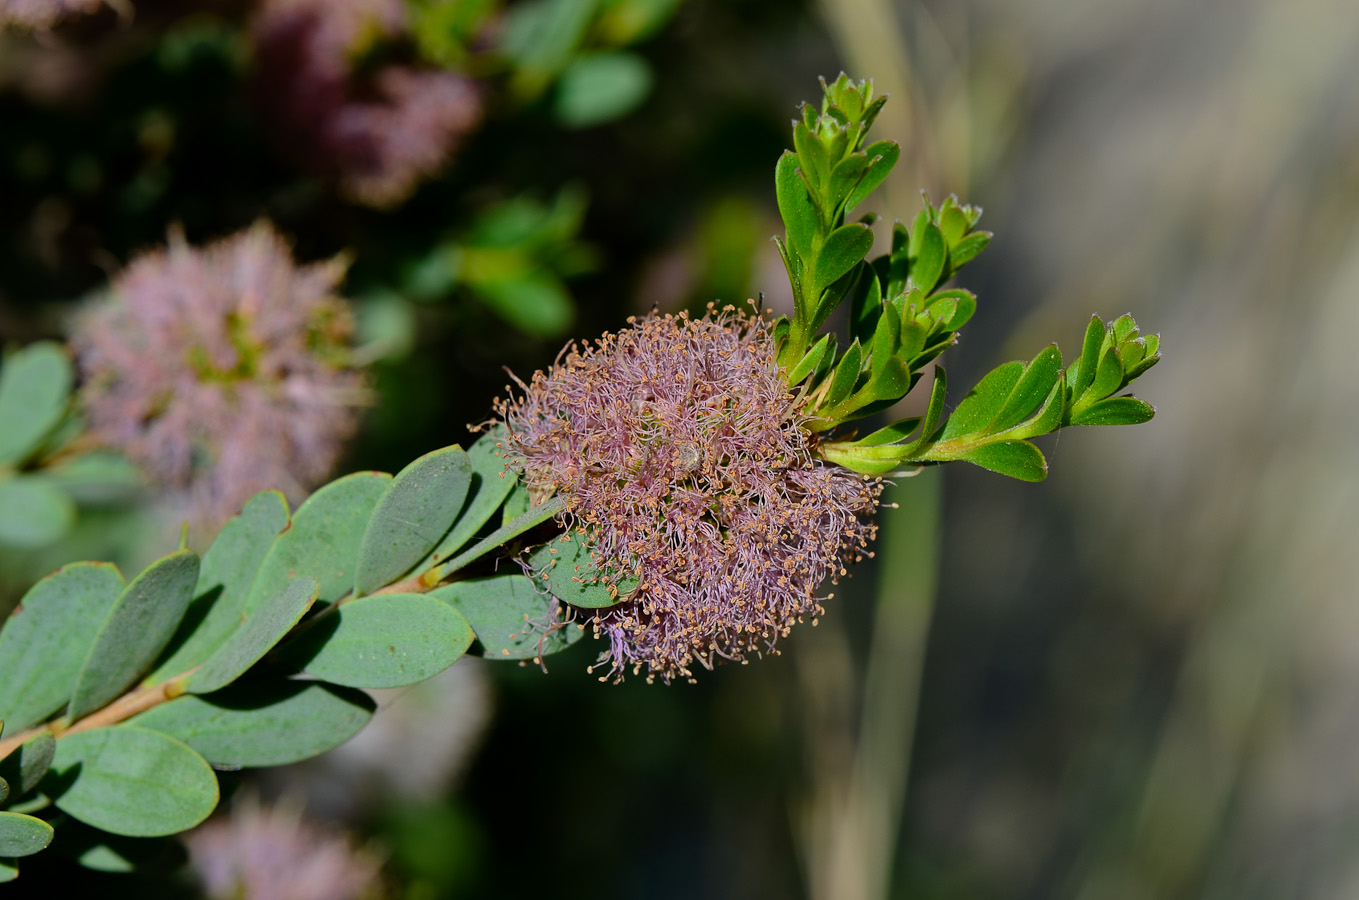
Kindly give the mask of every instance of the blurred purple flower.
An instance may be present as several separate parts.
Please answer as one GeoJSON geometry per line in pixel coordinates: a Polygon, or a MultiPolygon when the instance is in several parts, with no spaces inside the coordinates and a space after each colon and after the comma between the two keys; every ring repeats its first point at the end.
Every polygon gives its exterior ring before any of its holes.
{"type": "Polygon", "coordinates": [[[361,376],[348,363],[352,322],[347,303],[334,293],[346,269],[342,259],[300,267],[294,263],[287,243],[263,221],[241,233],[201,249],[188,246],[181,235],[171,235],[169,247],[138,256],[112,284],[109,298],[84,313],[71,342],[86,383],[82,390],[93,440],[120,450],[140,464],[154,481],[174,489],[194,523],[213,530],[256,491],[276,487],[296,499],[330,473],[344,442],[356,429],[356,406],[362,398],[361,376]]]}
{"type": "Polygon", "coordinates": [[[0,27],[11,25],[32,29],[47,29],[69,16],[91,13],[103,5],[104,0],[0,0],[0,27]]]}
{"type": "Polygon", "coordinates": [[[247,798],[236,802],[228,815],[218,817],[184,836],[192,867],[208,897],[218,900],[354,900],[381,896],[380,861],[374,854],[355,847],[344,833],[325,830],[303,819],[299,811],[278,807],[262,808],[257,801],[247,798]]]}
{"type": "Polygon", "coordinates": [[[336,181],[344,194],[359,202],[380,207],[401,203],[423,179],[437,172],[448,160],[464,136],[479,124],[482,113],[481,93],[473,81],[455,73],[394,63],[378,65],[370,71],[356,71],[356,63],[376,43],[401,38],[407,25],[402,0],[267,0],[254,21],[259,105],[279,146],[300,164],[336,181]]]}
{"type": "Polygon", "coordinates": [[[639,579],[635,593],[594,617],[595,632],[609,643],[598,664],[611,666],[608,677],[648,668],[648,679],[692,678],[694,662],[705,667],[770,651],[797,621],[823,613],[817,588],[845,573],[844,565],[861,557],[876,531],[869,518],[876,508],[881,484],[816,459],[798,399],[786,386],[776,361],[768,324],[727,309],[700,319],[653,314],[587,348],[570,347],[548,373],[537,372],[521,396],[497,404],[508,428],[503,455],[539,499],[553,493],[567,500],[564,523],[587,534],[600,568],[639,579]]]}

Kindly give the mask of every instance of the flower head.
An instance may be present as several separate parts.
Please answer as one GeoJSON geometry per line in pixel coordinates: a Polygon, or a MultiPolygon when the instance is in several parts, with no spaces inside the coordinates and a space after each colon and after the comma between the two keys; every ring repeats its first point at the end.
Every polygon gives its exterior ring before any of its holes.
{"type": "Polygon", "coordinates": [[[299,811],[280,807],[264,808],[250,796],[236,802],[229,815],[221,816],[185,835],[191,866],[209,897],[227,900],[356,900],[376,896],[380,891],[380,860],[371,853],[355,847],[344,833],[327,831],[303,819],[299,811]]]}
{"type": "Polygon", "coordinates": [[[176,490],[195,522],[213,528],[260,489],[277,488],[296,498],[327,475],[356,424],[361,375],[347,366],[352,325],[347,303],[334,293],[345,269],[341,260],[299,267],[293,262],[287,243],[265,222],[201,250],[187,245],[182,236],[172,234],[168,248],[141,255],[113,282],[109,298],[85,312],[71,341],[85,380],[83,394],[93,439],[128,454],[157,482],[176,490]]]}
{"type": "Polygon", "coordinates": [[[462,139],[482,118],[481,92],[469,78],[447,71],[389,62],[361,75],[355,64],[374,42],[401,38],[407,25],[402,0],[267,0],[254,23],[259,101],[278,144],[302,165],[336,180],[342,192],[358,202],[381,207],[400,203],[425,178],[440,170],[462,139]]]}
{"type": "Polygon", "coordinates": [[[31,29],[48,29],[68,16],[86,14],[94,11],[103,4],[105,0],[0,0],[0,27],[11,25],[31,29]]]}
{"type": "Polygon", "coordinates": [[[566,524],[585,533],[601,570],[633,575],[639,583],[631,596],[595,616],[596,633],[609,641],[600,663],[610,663],[612,675],[648,668],[648,677],[692,677],[693,667],[770,651],[798,620],[822,613],[818,588],[863,554],[876,529],[868,519],[876,507],[881,484],[817,459],[798,404],[776,363],[771,333],[763,319],[743,317],[730,307],[701,318],[650,315],[589,347],[570,347],[548,373],[537,373],[521,396],[498,404],[508,430],[503,455],[538,497],[553,493],[566,499],[566,524]]]}

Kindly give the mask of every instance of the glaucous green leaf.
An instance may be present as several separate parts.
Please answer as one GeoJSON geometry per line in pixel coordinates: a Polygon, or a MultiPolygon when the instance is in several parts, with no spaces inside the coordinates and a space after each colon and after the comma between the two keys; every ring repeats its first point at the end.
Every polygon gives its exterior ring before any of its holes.
{"type": "Polygon", "coordinates": [[[553,111],[558,121],[569,128],[588,128],[621,118],[639,107],[650,92],[654,80],[649,64],[640,56],[632,52],[616,51],[577,56],[563,73],[557,85],[553,102],[553,111]]]}
{"type": "Polygon", "coordinates": [[[67,351],[59,344],[51,342],[38,342],[8,356],[0,370],[0,464],[14,465],[23,461],[39,448],[43,440],[65,415],[73,378],[73,368],[67,351]]]}
{"type": "Polygon", "coordinates": [[[51,843],[54,833],[52,826],[43,820],[31,816],[9,812],[0,812],[0,858],[14,858],[26,856],[42,851],[51,843]]]}
{"type": "Polygon", "coordinates": [[[288,503],[281,493],[271,490],[259,493],[246,502],[241,512],[226,523],[203,555],[192,602],[168,647],[168,654],[159,661],[147,681],[154,684],[181,674],[205,661],[241,626],[247,597],[266,554],[277,536],[289,526],[288,503]]]}
{"type": "Polygon", "coordinates": [[[17,863],[13,860],[0,859],[0,883],[6,883],[15,880],[18,876],[18,872],[17,863]]]}
{"type": "Polygon", "coordinates": [[[1140,424],[1153,418],[1155,409],[1142,400],[1132,397],[1113,397],[1097,402],[1071,418],[1071,425],[1125,425],[1140,424]]]}
{"type": "Polygon", "coordinates": [[[49,769],[56,750],[56,742],[50,731],[42,731],[22,744],[0,762],[0,775],[10,786],[12,799],[22,798],[37,785],[49,769]]]}
{"type": "Polygon", "coordinates": [[[447,603],[464,615],[474,631],[486,658],[506,660],[537,659],[564,649],[581,638],[584,630],[576,624],[562,622],[552,615],[552,596],[538,589],[528,577],[521,575],[503,575],[490,578],[460,581],[438,588],[427,595],[447,603]]]}
{"type": "Polygon", "coordinates": [[[1026,441],[1004,441],[984,445],[963,454],[960,458],[986,469],[1024,481],[1034,482],[1043,481],[1047,474],[1047,464],[1041,452],[1036,446],[1026,441]]]}
{"type": "Polygon", "coordinates": [[[78,455],[56,465],[43,467],[43,475],[48,481],[78,502],[95,504],[116,502],[128,497],[143,484],[144,479],[137,467],[125,457],[109,451],[97,451],[78,455]]]}
{"type": "Polygon", "coordinates": [[[219,798],[217,778],[206,760],[183,743],[157,731],[125,724],[66,735],[58,744],[56,757],[43,789],[63,812],[82,822],[111,833],[136,837],[160,836],[184,831],[200,823],[211,813],[219,798]]]}
{"type": "Polygon", "coordinates": [[[2,778],[4,777],[0,777],[0,806],[3,806],[9,798],[10,790],[9,783],[2,778]]]}
{"type": "Polygon", "coordinates": [[[206,696],[183,696],[132,718],[128,724],[165,733],[185,743],[214,765],[227,768],[284,765],[311,758],[343,744],[359,732],[370,719],[376,707],[372,699],[362,691],[316,682],[282,680],[272,683],[242,683],[206,696]]]}
{"type": "Polygon", "coordinates": [[[77,678],[104,619],[126,586],[115,565],[85,562],[66,566],[39,582],[27,592],[0,632],[0,717],[11,732],[34,726],[62,708],[71,697],[77,678]]]}
{"type": "Polygon", "coordinates": [[[278,595],[251,612],[241,627],[234,632],[221,647],[192,674],[185,684],[185,690],[190,693],[202,694],[219,690],[241,676],[279,642],[301,619],[317,598],[320,586],[312,577],[304,576],[295,580],[278,595]]]}
{"type": "Polygon", "coordinates": [[[242,610],[247,616],[270,598],[277,596],[297,577],[304,574],[315,578],[320,584],[319,600],[328,604],[347,594],[353,586],[355,569],[364,535],[372,512],[392,481],[392,475],[376,472],[357,472],[334,481],[315,492],[294,512],[292,524],[273,541],[253,582],[242,610]]]}
{"type": "Polygon", "coordinates": [[[543,545],[530,558],[529,564],[534,571],[540,574],[552,594],[569,605],[581,608],[600,608],[612,606],[625,599],[635,591],[638,583],[636,577],[613,574],[602,571],[588,546],[586,537],[579,531],[574,530],[543,545]]]}
{"type": "Polygon", "coordinates": [[[104,618],[75,683],[67,715],[72,722],[100,708],[118,696],[146,672],[174,634],[190,603],[199,572],[199,556],[190,550],[181,550],[152,563],[129,584],[104,618]]]}
{"type": "Polygon", "coordinates": [[[360,688],[400,687],[422,681],[446,669],[466,651],[475,635],[466,620],[453,608],[427,595],[393,593],[372,595],[347,602],[287,643],[283,653],[309,674],[333,683],[360,688]]]}
{"type": "Polygon", "coordinates": [[[354,593],[359,596],[370,593],[397,580],[430,553],[451,528],[468,494],[472,473],[468,455],[461,447],[451,446],[426,454],[408,465],[393,480],[375,506],[362,539],[355,577],[354,593]]]}
{"type": "Polygon", "coordinates": [[[0,544],[21,549],[39,548],[51,544],[65,535],[75,521],[76,509],[71,497],[42,475],[18,475],[0,480],[0,544]]]}
{"type": "Polygon", "coordinates": [[[430,554],[430,562],[435,563],[442,562],[462,547],[493,517],[517,483],[514,473],[507,470],[497,451],[497,444],[504,438],[504,426],[497,423],[468,448],[467,455],[471,471],[468,495],[452,527],[430,554]]]}

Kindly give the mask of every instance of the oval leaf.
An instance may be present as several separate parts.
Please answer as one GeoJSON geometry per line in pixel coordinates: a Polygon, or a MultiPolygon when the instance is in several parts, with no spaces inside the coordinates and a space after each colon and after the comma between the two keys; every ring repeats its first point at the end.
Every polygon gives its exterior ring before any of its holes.
{"type": "Polygon", "coordinates": [[[100,708],[118,696],[144,673],[169,641],[188,608],[199,571],[199,556],[190,550],[182,550],[156,561],[129,584],[105,618],[84,662],[71,697],[68,719],[74,721],[100,708]]]}
{"type": "Polygon", "coordinates": [[[959,458],[994,472],[1028,482],[1038,482],[1044,480],[1047,474],[1047,464],[1040,450],[1034,445],[1026,441],[1004,441],[989,444],[968,452],[959,458]]]}
{"type": "Polygon", "coordinates": [[[784,223],[790,249],[804,260],[810,250],[813,238],[819,229],[818,216],[805,184],[798,174],[799,160],[796,154],[786,150],[779,159],[776,166],[776,195],[778,207],[784,223]]]}
{"type": "Polygon", "coordinates": [[[59,741],[52,772],[43,784],[58,808],[80,821],[111,833],[137,837],[162,836],[186,830],[206,819],[218,802],[218,782],[209,764],[185,744],[159,732],[126,724],[67,735],[59,741]]]}
{"type": "Polygon", "coordinates": [[[312,606],[320,589],[315,579],[305,576],[295,580],[277,596],[252,613],[242,626],[186,681],[185,690],[191,693],[208,693],[224,687],[246,672],[283,638],[312,606]]]}
{"type": "Polygon", "coordinates": [[[244,505],[242,512],[227,522],[202,557],[198,579],[194,592],[195,598],[170,643],[168,656],[163,657],[146,681],[153,684],[181,674],[204,662],[241,626],[246,599],[260,567],[273,541],[289,524],[288,504],[282,493],[270,490],[256,495],[244,505]]]}
{"type": "Polygon", "coordinates": [[[372,699],[361,691],[314,682],[282,681],[275,684],[243,684],[206,696],[183,696],[129,720],[132,725],[165,733],[187,744],[214,765],[228,768],[285,765],[313,757],[347,742],[368,723],[376,707],[372,699]]]}
{"type": "Polygon", "coordinates": [[[651,89],[653,78],[650,67],[643,57],[627,52],[608,52],[583,55],[576,58],[562,75],[557,87],[554,109],[557,119],[569,128],[585,128],[611,121],[627,114],[641,104],[651,89]]]}
{"type": "Polygon", "coordinates": [[[550,594],[539,590],[528,577],[521,574],[455,582],[432,591],[429,595],[449,604],[463,614],[474,630],[486,658],[508,660],[538,659],[566,648],[583,637],[583,629],[578,624],[564,622],[552,611],[553,599],[550,594]]]}
{"type": "Polygon", "coordinates": [[[10,731],[24,729],[42,721],[63,707],[73,692],[78,675],[102,623],[126,586],[116,567],[106,563],[77,563],[63,568],[44,579],[27,592],[0,632],[0,716],[10,731]]]}
{"type": "Polygon", "coordinates": [[[50,767],[55,753],[56,743],[52,734],[48,731],[43,731],[28,740],[9,754],[0,764],[0,775],[10,787],[12,799],[22,798],[38,784],[50,767]]]}
{"type": "Polygon", "coordinates": [[[0,464],[13,464],[21,462],[33,453],[65,414],[73,378],[72,366],[67,352],[61,345],[51,342],[39,342],[11,355],[0,369],[0,464]]]}
{"type": "Polygon", "coordinates": [[[444,670],[464,654],[474,637],[471,627],[457,611],[426,594],[377,594],[344,603],[325,621],[318,621],[288,644],[286,653],[309,674],[337,684],[365,688],[389,688],[418,683],[444,670]]]}
{"type": "Polygon", "coordinates": [[[38,548],[53,543],[64,535],[75,521],[76,512],[74,503],[68,495],[43,477],[21,475],[0,480],[0,544],[18,548],[38,548]]]}
{"type": "Polygon", "coordinates": [[[930,223],[925,225],[923,230],[919,235],[920,244],[918,253],[912,261],[910,272],[910,282],[926,294],[930,293],[942,275],[948,254],[947,244],[941,231],[936,225],[930,223]]]}
{"type": "Polygon", "coordinates": [[[861,223],[852,223],[839,227],[827,237],[816,260],[814,286],[818,293],[849,272],[861,262],[872,247],[873,235],[871,228],[861,223]]]}
{"type": "Polygon", "coordinates": [[[424,455],[403,469],[388,487],[372,513],[362,540],[355,578],[355,595],[367,594],[395,581],[428,555],[451,528],[466,499],[471,479],[471,468],[467,453],[460,447],[452,446],[424,455]]]}
{"type": "Polygon", "coordinates": [[[358,472],[334,481],[315,492],[295,512],[291,526],[274,541],[261,565],[243,608],[246,615],[282,591],[298,576],[307,575],[316,578],[320,585],[319,601],[329,603],[345,595],[353,586],[355,565],[371,513],[393,479],[391,475],[377,472],[358,472]]]}
{"type": "Polygon", "coordinates": [[[504,425],[497,424],[473,443],[467,452],[471,473],[468,496],[452,528],[430,555],[431,562],[436,564],[445,560],[462,547],[488,522],[504,502],[517,483],[517,479],[512,472],[508,472],[498,453],[499,444],[504,435],[504,425]]]}
{"type": "Polygon", "coordinates": [[[1141,424],[1153,418],[1155,411],[1153,407],[1145,402],[1133,397],[1114,397],[1097,402],[1072,418],[1071,425],[1122,425],[1141,424]]]}
{"type": "Polygon", "coordinates": [[[8,812],[0,812],[0,857],[11,858],[22,857],[39,852],[49,845],[54,835],[53,828],[47,822],[31,816],[8,812]]]}
{"type": "Polygon", "coordinates": [[[612,606],[625,599],[636,590],[639,581],[634,577],[620,577],[601,571],[589,547],[585,535],[575,530],[547,543],[537,550],[530,559],[530,567],[540,575],[553,595],[569,605],[581,608],[602,608],[612,606]]]}

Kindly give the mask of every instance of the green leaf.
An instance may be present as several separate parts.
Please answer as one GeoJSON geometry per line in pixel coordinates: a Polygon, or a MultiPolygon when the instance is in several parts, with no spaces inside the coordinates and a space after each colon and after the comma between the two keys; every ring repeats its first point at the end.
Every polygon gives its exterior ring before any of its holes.
{"type": "Polygon", "coordinates": [[[816,258],[813,288],[818,294],[855,268],[872,248],[873,232],[869,227],[861,223],[852,223],[841,226],[830,233],[816,258]]]}
{"type": "Polygon", "coordinates": [[[862,180],[850,195],[845,207],[846,211],[854,209],[882,184],[898,161],[900,154],[900,146],[891,141],[880,141],[869,145],[864,150],[870,162],[862,180]]]}
{"type": "Polygon", "coordinates": [[[862,350],[860,344],[856,341],[847,348],[835,368],[825,395],[815,408],[814,415],[834,408],[850,396],[860,374],[862,361],[862,350]]]}
{"type": "Polygon", "coordinates": [[[787,233],[789,246],[800,259],[806,259],[810,251],[813,239],[819,230],[819,218],[808,194],[806,185],[798,175],[799,160],[796,154],[786,150],[780,157],[776,166],[776,192],[778,207],[787,233]]]}
{"type": "Polygon", "coordinates": [[[199,571],[199,557],[190,550],[181,550],[152,563],[127,586],[103,621],[76,680],[67,715],[69,720],[75,721],[107,704],[143,675],[168,643],[188,608],[199,571]]]}
{"type": "Polygon", "coordinates": [[[894,444],[904,440],[912,434],[919,426],[922,420],[920,417],[913,417],[896,422],[875,431],[864,438],[853,443],[858,447],[873,447],[894,444]]]}
{"type": "Polygon", "coordinates": [[[341,604],[336,612],[302,632],[285,646],[285,655],[310,675],[341,685],[364,688],[385,688],[409,685],[430,678],[454,663],[467,649],[474,637],[471,627],[456,610],[425,594],[375,594],[341,604]]]}
{"type": "Polygon", "coordinates": [[[948,249],[942,233],[936,224],[930,223],[925,226],[920,238],[920,247],[918,253],[913,256],[910,272],[910,283],[924,292],[928,294],[940,280],[948,254],[948,249]]]}
{"type": "Polygon", "coordinates": [[[795,387],[819,368],[821,361],[829,349],[832,335],[826,334],[805,354],[802,360],[798,362],[788,374],[787,383],[789,387],[795,387]]]}
{"type": "Polygon", "coordinates": [[[1025,366],[1022,362],[1012,361],[1001,365],[986,375],[959,404],[949,419],[940,437],[940,441],[949,441],[960,436],[985,433],[986,429],[996,418],[1024,372],[1025,366]]]}
{"type": "Polygon", "coordinates": [[[43,440],[62,419],[66,411],[73,378],[73,371],[68,352],[60,345],[52,342],[39,342],[10,355],[0,370],[0,464],[16,464],[24,461],[39,448],[43,440]]]}
{"type": "Polygon", "coordinates": [[[242,675],[280,641],[301,619],[317,598],[320,586],[312,577],[304,576],[295,580],[282,592],[251,613],[244,623],[185,683],[185,690],[190,693],[208,693],[221,689],[242,675]]]}
{"type": "Polygon", "coordinates": [[[939,226],[948,246],[953,247],[958,243],[965,233],[969,224],[966,215],[955,205],[951,202],[953,198],[949,197],[941,208],[939,220],[939,226]]]}
{"type": "Polygon", "coordinates": [[[580,608],[602,608],[612,606],[624,600],[636,590],[639,581],[634,577],[602,571],[587,544],[587,537],[578,530],[574,530],[543,545],[530,557],[529,565],[532,570],[542,576],[552,594],[569,605],[580,608]]]}
{"type": "Polygon", "coordinates": [[[1116,347],[1108,346],[1101,356],[1094,378],[1086,392],[1085,396],[1091,402],[1108,397],[1119,389],[1123,383],[1123,366],[1116,347]]]}
{"type": "Polygon", "coordinates": [[[44,579],[27,592],[0,632],[0,717],[11,732],[34,726],[62,708],[72,695],[77,678],[104,619],[126,586],[116,567],[106,563],[77,563],[63,568],[44,579]]]}
{"type": "Polygon", "coordinates": [[[1064,413],[1064,397],[1065,393],[1064,376],[1060,374],[1036,415],[1032,419],[1017,426],[1006,430],[1002,435],[1007,438],[1026,439],[1050,433],[1061,427],[1064,413]]]}
{"type": "Polygon", "coordinates": [[[533,271],[514,276],[477,281],[473,286],[476,295],[507,322],[529,335],[542,338],[558,337],[569,328],[575,317],[575,306],[569,293],[557,277],[547,271],[533,271]]]}
{"type": "Polygon", "coordinates": [[[528,515],[532,507],[532,498],[526,486],[521,481],[516,480],[504,502],[502,509],[502,523],[501,528],[506,528],[524,516],[528,515]]]}
{"type": "Polygon", "coordinates": [[[876,328],[883,312],[881,285],[876,268],[865,263],[861,268],[861,275],[852,296],[850,318],[850,337],[863,343],[869,340],[876,328]]]}
{"type": "Polygon", "coordinates": [[[1155,409],[1142,400],[1126,396],[1105,399],[1090,406],[1071,418],[1071,425],[1125,425],[1140,424],[1153,418],[1155,409]]]}
{"type": "Polygon", "coordinates": [[[6,883],[15,880],[19,875],[16,861],[0,859],[0,883],[6,883]]]}
{"type": "Polygon", "coordinates": [[[505,660],[538,659],[564,649],[581,638],[584,630],[576,624],[564,622],[553,611],[553,597],[539,590],[528,577],[520,575],[504,575],[491,578],[455,582],[432,591],[429,595],[449,604],[464,615],[474,631],[486,658],[505,660]]]}
{"type": "Polygon", "coordinates": [[[21,549],[39,548],[51,544],[65,535],[75,521],[76,513],[75,504],[66,493],[40,475],[17,475],[0,481],[0,544],[21,549]]]}
{"type": "Polygon", "coordinates": [[[1047,474],[1047,464],[1041,452],[1036,446],[1026,441],[1003,441],[984,445],[962,454],[959,458],[994,472],[1028,482],[1043,481],[1047,474]]]}
{"type": "Polygon", "coordinates": [[[102,504],[124,500],[145,482],[136,465],[118,454],[106,451],[96,451],[79,455],[52,466],[45,466],[42,471],[46,480],[79,503],[102,504]]]}
{"type": "Polygon", "coordinates": [[[183,673],[205,661],[240,627],[245,615],[246,600],[260,567],[276,537],[288,527],[290,519],[287,502],[281,493],[272,490],[259,493],[246,502],[241,513],[227,522],[202,557],[194,598],[169,645],[169,650],[145,681],[154,684],[183,673]]]}
{"type": "Polygon", "coordinates": [[[42,786],[60,809],[81,822],[112,833],[137,837],[162,836],[186,830],[202,822],[218,804],[218,782],[208,763],[185,744],[159,732],[125,724],[66,735],[59,742],[51,773],[42,786]]]}
{"type": "Polygon", "coordinates": [[[22,744],[0,762],[0,775],[10,787],[12,800],[22,798],[35,788],[50,768],[56,749],[56,742],[50,731],[42,731],[22,744]]]}
{"type": "Polygon", "coordinates": [[[936,365],[925,417],[919,437],[909,447],[912,453],[917,451],[931,442],[937,439],[936,432],[943,414],[943,409],[946,395],[947,381],[946,371],[942,366],[936,365]]]}
{"type": "Polygon", "coordinates": [[[948,261],[950,274],[955,273],[966,264],[975,258],[988,246],[992,236],[989,232],[977,232],[966,237],[950,248],[948,256],[948,261]]]}
{"type": "Polygon", "coordinates": [[[498,445],[503,439],[505,431],[502,424],[497,423],[477,440],[467,451],[471,472],[468,496],[451,529],[429,556],[432,563],[441,562],[460,549],[489,521],[518,482],[514,473],[507,470],[498,453],[498,445]]]}
{"type": "Polygon", "coordinates": [[[284,765],[311,758],[343,744],[357,734],[371,718],[376,704],[362,691],[315,682],[283,681],[272,683],[242,683],[207,696],[183,696],[136,716],[129,724],[164,733],[184,742],[214,765],[228,768],[284,765]]]}
{"type": "Polygon", "coordinates": [[[0,857],[9,858],[23,857],[42,851],[51,843],[54,833],[52,826],[40,819],[31,816],[8,812],[0,812],[0,857]]]}
{"type": "Polygon", "coordinates": [[[813,193],[813,200],[817,200],[814,192],[823,191],[830,173],[831,162],[827,149],[818,136],[814,134],[803,122],[794,125],[794,144],[799,160],[801,171],[813,193]]]}
{"type": "Polygon", "coordinates": [[[451,528],[466,499],[472,476],[468,454],[460,447],[452,446],[426,454],[408,465],[393,480],[374,508],[362,539],[356,571],[354,589],[356,595],[368,594],[397,580],[428,555],[451,528]]]}
{"type": "Polygon", "coordinates": [[[358,472],[339,479],[319,489],[301,505],[293,516],[292,525],[274,540],[256,576],[242,610],[246,615],[283,590],[300,574],[315,577],[321,586],[319,600],[327,604],[348,593],[354,582],[354,572],[366,528],[372,512],[392,481],[392,476],[376,472],[358,472]]]}
{"type": "Polygon", "coordinates": [[[1073,373],[1069,371],[1067,381],[1072,390],[1073,398],[1080,399],[1094,379],[1106,331],[1103,323],[1098,316],[1093,316],[1088,324],[1083,340],[1081,354],[1077,362],[1072,365],[1073,373]]]}
{"type": "Polygon", "coordinates": [[[558,121],[569,128],[588,128],[621,118],[639,107],[651,91],[653,80],[651,68],[642,56],[629,52],[607,52],[578,56],[562,75],[556,89],[553,110],[558,121]]]}
{"type": "Polygon", "coordinates": [[[0,806],[4,806],[9,797],[10,791],[8,782],[3,779],[3,777],[0,777],[0,806]]]}
{"type": "Polygon", "coordinates": [[[1000,432],[1022,422],[1039,410],[1050,395],[1060,375],[1062,359],[1060,351],[1054,343],[1039,352],[1024,369],[1023,373],[991,425],[989,431],[1000,432]]]}
{"type": "Polygon", "coordinates": [[[847,211],[849,207],[845,206],[853,189],[864,175],[869,163],[868,158],[862,154],[851,154],[834,165],[831,174],[829,186],[829,196],[836,209],[842,213],[847,211]]]}

